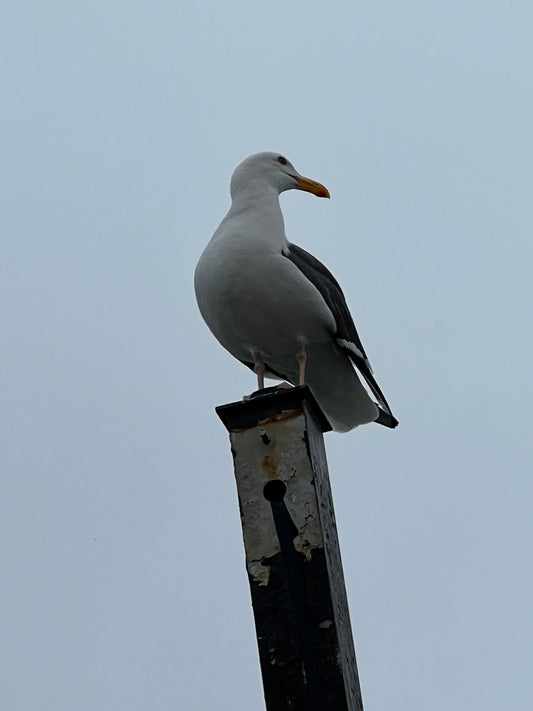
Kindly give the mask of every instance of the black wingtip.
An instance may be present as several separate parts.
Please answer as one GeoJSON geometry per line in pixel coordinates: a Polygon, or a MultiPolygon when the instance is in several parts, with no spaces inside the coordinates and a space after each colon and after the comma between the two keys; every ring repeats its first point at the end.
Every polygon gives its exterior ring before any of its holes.
{"type": "Polygon", "coordinates": [[[379,412],[378,416],[375,421],[377,423],[389,428],[393,429],[397,427],[399,423],[397,419],[391,414],[386,412],[379,407],[379,412]]]}

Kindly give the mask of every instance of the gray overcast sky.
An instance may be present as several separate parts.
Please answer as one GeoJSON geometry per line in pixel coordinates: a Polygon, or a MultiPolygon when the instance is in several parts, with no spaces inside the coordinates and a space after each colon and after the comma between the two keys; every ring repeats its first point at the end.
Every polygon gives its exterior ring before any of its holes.
{"type": "Polygon", "coordinates": [[[5,2],[0,12],[2,76],[1,269],[1,614],[0,681],[4,707],[12,711],[166,711],[170,709],[262,709],[262,693],[229,443],[213,408],[255,389],[252,375],[218,346],[198,314],[191,285],[195,261],[229,206],[228,181],[237,162],[257,149],[283,151],[302,173],[329,186],[331,202],[293,191],[281,197],[289,238],[317,255],[340,279],[379,381],[401,423],[394,433],[372,424],[345,435],[327,435],[327,449],[366,711],[531,710],[532,706],[532,377],[532,100],[531,2],[207,2],[36,2],[5,2]]]}

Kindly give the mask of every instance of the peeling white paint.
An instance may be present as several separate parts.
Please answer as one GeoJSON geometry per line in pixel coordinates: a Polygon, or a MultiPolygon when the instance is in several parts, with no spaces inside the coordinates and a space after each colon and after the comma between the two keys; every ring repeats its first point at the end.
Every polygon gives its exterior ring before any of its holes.
{"type": "Polygon", "coordinates": [[[305,439],[305,415],[295,412],[293,416],[289,415],[280,421],[266,421],[254,428],[231,433],[231,442],[235,457],[234,461],[240,504],[247,559],[247,568],[252,579],[262,585],[268,584],[270,568],[261,564],[262,559],[276,555],[280,549],[270,502],[265,499],[263,492],[265,484],[274,479],[280,479],[288,488],[284,498],[292,519],[299,532],[294,541],[295,548],[309,560],[314,548],[323,548],[323,543],[312,471],[305,439]]]}

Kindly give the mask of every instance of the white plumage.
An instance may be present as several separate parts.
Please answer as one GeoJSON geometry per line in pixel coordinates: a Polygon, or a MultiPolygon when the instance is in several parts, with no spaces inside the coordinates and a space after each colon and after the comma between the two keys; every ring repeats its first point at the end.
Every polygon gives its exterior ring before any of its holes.
{"type": "Polygon", "coordinates": [[[279,200],[279,193],[292,189],[306,190],[320,197],[330,197],[323,185],[300,175],[289,161],[277,153],[265,152],[250,156],[237,167],[231,181],[231,207],[202,254],[195,271],[195,292],[201,313],[212,333],[229,352],[257,372],[259,389],[264,387],[263,376],[286,380],[295,385],[306,382],[335,431],[347,431],[361,424],[375,421],[393,428],[397,422],[376,382],[339,285],[329,271],[311,255],[287,240],[279,200]],[[373,402],[353,367],[359,370],[378,402],[373,402]]]}

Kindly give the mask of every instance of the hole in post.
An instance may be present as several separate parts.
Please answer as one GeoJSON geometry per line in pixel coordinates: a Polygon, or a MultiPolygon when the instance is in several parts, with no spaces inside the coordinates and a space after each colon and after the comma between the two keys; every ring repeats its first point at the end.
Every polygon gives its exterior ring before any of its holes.
{"type": "Polygon", "coordinates": [[[286,491],[286,486],[282,480],[275,479],[268,482],[264,487],[263,492],[265,499],[271,502],[274,501],[280,501],[284,498],[286,491]]]}
{"type": "Polygon", "coordinates": [[[264,443],[267,447],[269,443],[270,445],[271,439],[263,428],[260,432],[260,437],[263,443],[264,443]]]}

